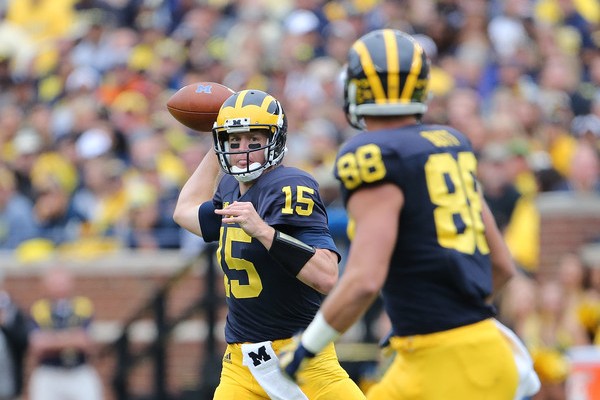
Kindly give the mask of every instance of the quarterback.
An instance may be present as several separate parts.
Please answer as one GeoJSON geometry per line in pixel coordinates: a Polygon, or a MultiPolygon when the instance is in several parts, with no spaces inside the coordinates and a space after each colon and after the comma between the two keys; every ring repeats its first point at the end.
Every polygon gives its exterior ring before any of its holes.
{"type": "Polygon", "coordinates": [[[321,354],[310,361],[299,378],[299,385],[292,384],[280,372],[277,354],[292,341],[294,334],[306,328],[316,313],[323,299],[337,281],[339,256],[328,228],[325,207],[320,197],[318,185],[312,176],[298,169],[281,165],[286,149],[287,119],[280,102],[267,93],[256,90],[244,90],[234,94],[223,103],[213,129],[214,153],[208,153],[181,190],[174,216],[178,224],[208,241],[218,241],[217,259],[224,272],[225,291],[228,308],[225,336],[228,345],[223,359],[221,379],[214,399],[287,399],[343,400],[363,399],[364,395],[339,364],[333,345],[327,346],[321,354]],[[225,172],[219,180],[219,170],[225,172]]]}

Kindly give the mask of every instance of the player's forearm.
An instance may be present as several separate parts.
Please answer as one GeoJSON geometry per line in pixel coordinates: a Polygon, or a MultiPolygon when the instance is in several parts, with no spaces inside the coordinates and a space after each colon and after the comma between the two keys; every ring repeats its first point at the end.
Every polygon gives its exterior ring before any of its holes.
{"type": "Polygon", "coordinates": [[[331,342],[334,342],[337,338],[351,327],[369,307],[377,296],[377,292],[370,290],[361,290],[351,286],[358,286],[354,280],[345,279],[341,281],[331,294],[327,297],[320,310],[302,335],[301,342],[302,346],[308,350],[311,354],[317,354],[331,342]]]}
{"type": "Polygon", "coordinates": [[[369,307],[379,294],[381,285],[373,281],[373,278],[361,273],[354,273],[346,268],[344,279],[341,279],[337,286],[326,299],[321,308],[323,314],[328,323],[336,330],[343,333],[352,326],[369,307]]]}
{"type": "Polygon", "coordinates": [[[328,294],[337,281],[338,273],[338,262],[337,255],[331,251],[326,249],[317,249],[302,242],[295,238],[277,231],[273,228],[267,225],[267,228],[259,230],[264,233],[256,236],[267,249],[272,257],[289,273],[307,285],[324,294],[328,294]]]}
{"type": "Polygon", "coordinates": [[[495,257],[492,254],[492,269],[493,291],[494,295],[498,293],[514,276],[516,272],[516,268],[511,258],[502,256],[500,257],[495,257]]]}
{"type": "Polygon", "coordinates": [[[220,169],[215,153],[209,152],[203,159],[197,168],[185,184],[181,190],[178,198],[173,217],[176,223],[191,232],[201,235],[198,217],[198,207],[204,202],[212,199],[219,174],[220,169]]]}
{"type": "Polygon", "coordinates": [[[379,212],[371,213],[365,219],[362,215],[357,226],[354,239],[352,243],[343,275],[336,287],[323,304],[322,311],[325,318],[332,327],[341,332],[347,330],[364,313],[379,294],[388,273],[394,244],[396,237],[396,224],[388,223],[386,230],[378,228],[384,225],[385,218],[379,212]]]}
{"type": "Polygon", "coordinates": [[[85,329],[81,328],[82,329],[76,329],[66,332],[65,335],[64,340],[68,343],[67,347],[70,346],[87,353],[91,353],[94,343],[89,333],[85,329]]]}
{"type": "Polygon", "coordinates": [[[31,349],[34,354],[45,354],[68,349],[75,348],[86,351],[89,348],[92,342],[85,330],[81,328],[73,328],[68,330],[48,331],[40,331],[33,333],[31,341],[31,349]]]}
{"type": "Polygon", "coordinates": [[[337,285],[325,300],[318,315],[306,330],[302,337],[302,345],[311,352],[315,354],[319,352],[330,342],[336,340],[338,336],[350,328],[368,308],[379,294],[388,270],[386,262],[390,262],[381,251],[372,254],[360,249],[365,249],[363,240],[372,238],[372,235],[360,235],[356,246],[352,246],[344,274],[337,285]]]}
{"type": "Polygon", "coordinates": [[[333,288],[337,282],[339,272],[338,268],[337,255],[331,251],[326,249],[317,249],[313,256],[304,266],[297,275],[297,278],[304,283],[323,294],[328,294],[333,288]]]}

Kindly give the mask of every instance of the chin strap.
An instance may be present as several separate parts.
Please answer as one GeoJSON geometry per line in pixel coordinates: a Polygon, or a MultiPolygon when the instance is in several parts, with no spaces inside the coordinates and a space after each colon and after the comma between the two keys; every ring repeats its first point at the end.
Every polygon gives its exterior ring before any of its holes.
{"type": "Polygon", "coordinates": [[[248,168],[240,168],[236,166],[232,166],[230,169],[235,179],[241,182],[248,182],[257,179],[261,175],[265,168],[261,168],[261,163],[256,162],[251,164],[248,168]],[[246,171],[250,170],[250,172],[246,171]]]}

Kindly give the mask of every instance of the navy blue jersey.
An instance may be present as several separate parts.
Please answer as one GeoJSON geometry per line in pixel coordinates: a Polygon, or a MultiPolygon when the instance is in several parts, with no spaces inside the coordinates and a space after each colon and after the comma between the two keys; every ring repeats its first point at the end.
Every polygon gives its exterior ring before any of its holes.
{"type": "MultiPolygon", "coordinates": [[[[78,328],[89,329],[92,322],[94,309],[92,303],[89,298],[82,296],[77,296],[72,298],[56,300],[44,299],[37,300],[31,307],[31,318],[32,330],[57,331],[66,330],[74,328],[78,328]]],[[[50,352],[43,357],[40,362],[43,365],[58,366],[70,368],[84,364],[86,361],[86,354],[82,351],[75,348],[65,349],[59,352],[50,352]]]]}
{"type": "Polygon", "coordinates": [[[476,185],[476,159],[468,141],[460,132],[445,126],[413,125],[404,128],[360,133],[349,140],[339,152],[335,168],[336,178],[342,182],[342,193],[345,203],[360,188],[385,182],[399,186],[404,193],[404,206],[400,215],[398,235],[388,275],[382,291],[385,308],[392,322],[394,333],[401,336],[436,332],[476,322],[494,315],[494,309],[484,301],[492,289],[491,264],[489,258],[489,249],[485,239],[480,200],[476,185]]]}
{"type": "MultiPolygon", "coordinates": [[[[219,240],[217,259],[223,270],[228,309],[225,336],[227,343],[256,342],[291,337],[309,324],[320,306],[323,296],[288,273],[273,259],[261,243],[248,235],[236,224],[226,224],[200,211],[200,220],[205,241],[219,240]],[[203,232],[216,232],[208,226],[216,223],[220,226],[218,237],[203,232]]],[[[296,168],[280,166],[261,176],[244,195],[240,196],[238,181],[228,174],[222,177],[213,200],[213,206],[219,209],[236,201],[251,202],[263,220],[275,228],[317,248],[329,249],[338,253],[329,231],[326,211],[319,194],[317,182],[308,174],[296,168]]]]}

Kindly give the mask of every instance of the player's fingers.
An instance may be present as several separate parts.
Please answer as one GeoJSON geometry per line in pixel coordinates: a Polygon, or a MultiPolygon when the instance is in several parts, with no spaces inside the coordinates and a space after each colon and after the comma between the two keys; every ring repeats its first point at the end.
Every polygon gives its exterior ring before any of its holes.
{"type": "Polygon", "coordinates": [[[215,210],[215,214],[216,213],[220,215],[231,216],[235,216],[239,215],[239,210],[238,210],[226,208],[218,210],[220,209],[215,210]]]}

